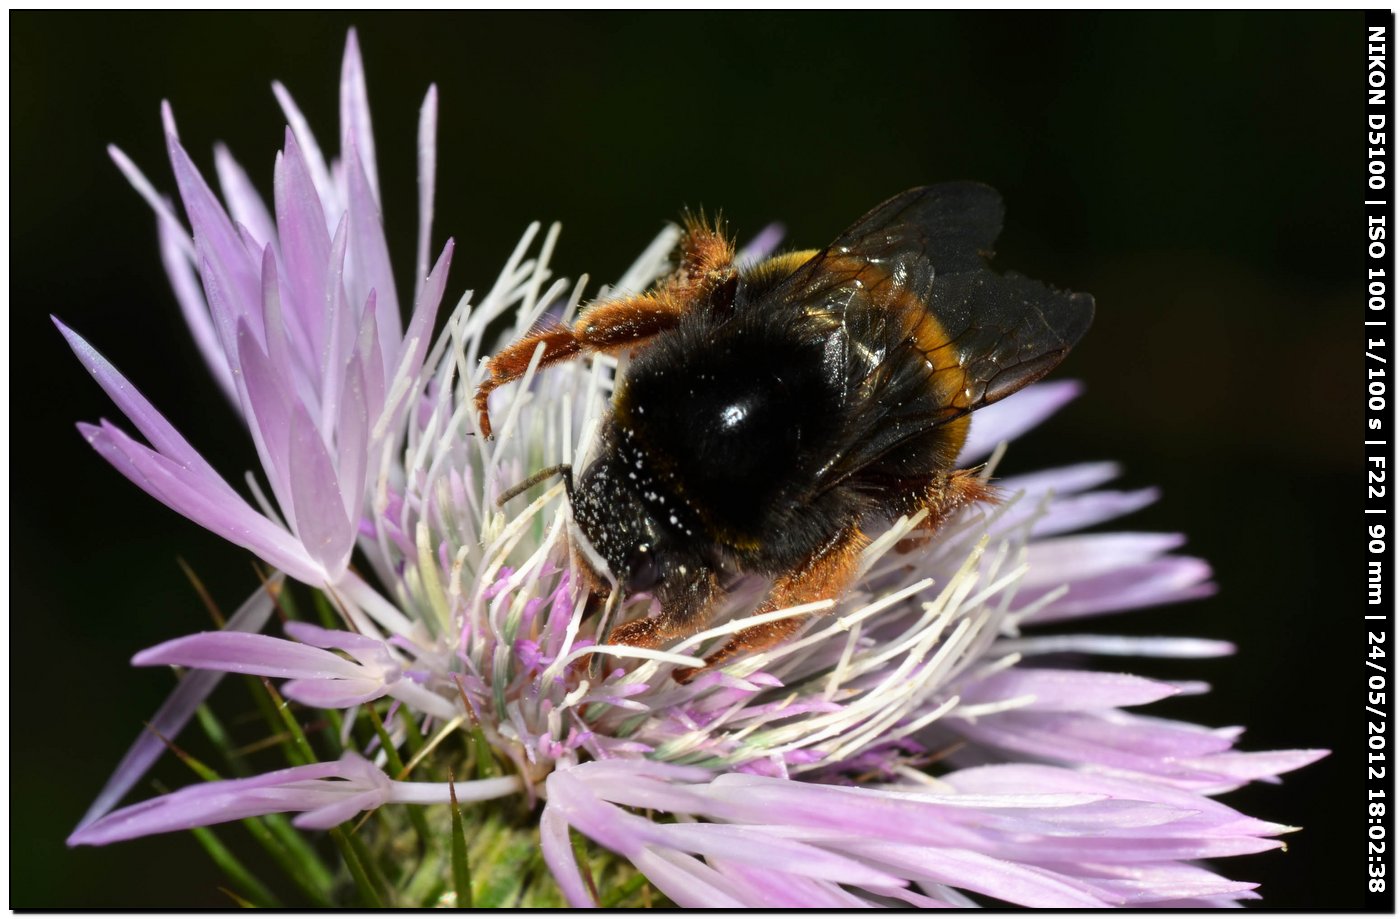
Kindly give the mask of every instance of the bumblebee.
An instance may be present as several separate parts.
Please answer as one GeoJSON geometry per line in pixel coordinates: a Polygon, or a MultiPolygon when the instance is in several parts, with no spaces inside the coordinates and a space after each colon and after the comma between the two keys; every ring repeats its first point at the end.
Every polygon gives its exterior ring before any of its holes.
{"type": "MultiPolygon", "coordinates": [[[[626,596],[650,592],[659,603],[659,613],[614,627],[608,642],[652,648],[703,629],[727,587],[744,574],[767,577],[772,585],[755,615],[844,594],[855,575],[868,528],[925,509],[924,528],[934,531],[958,509],[991,496],[974,471],[955,468],[974,411],[1014,393],[1056,367],[1091,324],[1095,305],[1087,294],[1060,291],[1018,274],[993,272],[987,264],[1004,212],[995,190],[972,182],[912,188],[871,210],[825,249],[780,254],[748,268],[737,264],[733,244],[716,226],[688,219],[674,272],[646,293],[593,304],[572,324],[538,328],[492,357],[475,398],[483,434],[491,435],[487,404],[491,390],[520,377],[541,346],[540,368],[586,354],[632,352],[634,358],[617,384],[597,455],[578,477],[564,469],[567,492],[578,528],[610,571],[592,571],[595,595],[606,595],[609,572],[626,596]]],[[[773,645],[795,632],[801,620],[791,617],[744,629],[706,659],[707,668],[773,645]]]]}

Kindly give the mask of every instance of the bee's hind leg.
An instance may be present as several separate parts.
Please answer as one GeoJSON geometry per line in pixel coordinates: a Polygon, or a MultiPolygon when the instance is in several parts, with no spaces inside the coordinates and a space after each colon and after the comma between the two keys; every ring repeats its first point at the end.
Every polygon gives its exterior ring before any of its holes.
{"type": "Polygon", "coordinates": [[[935,477],[909,500],[906,512],[912,514],[923,508],[928,512],[915,531],[895,545],[897,552],[906,553],[926,544],[933,534],[959,510],[977,503],[997,503],[1000,499],[996,489],[989,485],[977,469],[966,469],[941,474],[935,477]]]}
{"type": "MultiPolygon", "coordinates": [[[[858,572],[860,555],[868,540],[857,526],[849,526],[838,533],[796,569],[777,578],[766,600],[752,615],[760,615],[824,599],[836,599],[844,593],[858,572]]],[[[766,650],[794,634],[806,617],[795,616],[768,622],[741,630],[717,651],[707,657],[705,668],[679,668],[672,673],[679,683],[687,683],[702,671],[721,666],[739,655],[766,650]]]]}

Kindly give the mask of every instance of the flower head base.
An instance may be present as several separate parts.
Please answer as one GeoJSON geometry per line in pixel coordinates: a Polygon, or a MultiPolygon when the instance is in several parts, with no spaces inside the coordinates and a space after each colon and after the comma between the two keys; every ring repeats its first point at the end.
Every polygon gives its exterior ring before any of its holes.
{"type": "MultiPolygon", "coordinates": [[[[243,499],[104,359],[66,328],[76,352],[150,445],[105,422],[82,430],[116,467],[155,497],[324,595],[342,620],[335,629],[289,621],[285,638],[257,635],[273,603],[256,597],[228,630],[179,638],[138,654],[133,663],[265,675],[301,706],[375,715],[376,741],[329,751],[326,762],[197,787],[108,814],[160,748],[142,739],[70,843],[92,844],[279,811],[299,812],[298,825],[323,828],[384,805],[523,799],[514,820],[539,848],[568,903],[591,905],[595,892],[576,862],[570,827],[630,864],[676,904],[706,906],[969,905],[971,895],[1031,906],[1220,905],[1247,898],[1250,885],[1225,880],[1193,861],[1271,848],[1286,827],[1250,820],[1207,796],[1311,762],[1317,752],[1236,753],[1235,735],[1123,711],[1198,686],[1056,667],[1051,656],[1065,651],[1186,657],[1229,653],[1223,643],[1040,632],[1042,624],[1199,596],[1211,589],[1205,563],[1173,554],[1180,538],[1145,534],[1065,535],[1145,506],[1156,493],[1101,490],[1117,470],[1095,463],[1000,481],[1006,502],[947,523],[932,543],[914,544],[918,518],[897,520],[865,549],[859,585],[841,600],[767,614],[812,616],[796,639],[679,685],[671,670],[701,665],[704,651],[748,624],[758,588],[735,591],[713,627],[660,652],[598,643],[621,617],[645,615],[648,597],[630,598],[594,615],[572,569],[572,521],[562,484],[539,484],[498,507],[499,498],[538,469],[588,458],[618,363],[608,357],[525,375],[496,409],[496,440],[481,438],[472,398],[496,320],[511,316],[516,337],[550,312],[566,319],[578,309],[587,285],[552,278],[547,265],[559,231],[530,229],[485,297],[457,305],[433,347],[427,345],[451,250],[427,271],[430,219],[422,217],[412,319],[402,331],[379,220],[378,185],[359,57],[352,35],[342,80],[343,157],[328,166],[288,94],[277,92],[291,126],[275,167],[275,203],[269,212],[226,152],[217,153],[224,204],[200,178],[166,119],[172,162],[194,239],[124,156],[116,159],[156,208],[168,271],[199,346],[248,425],[272,499],[243,499]],[[473,738],[468,762],[444,741],[459,734],[473,738]],[[349,566],[355,552],[378,586],[349,566]],[[403,766],[398,747],[418,752],[403,766]]],[[[1074,397],[1074,384],[1041,384],[977,414],[962,462],[976,462],[1074,397]]],[[[663,273],[677,232],[667,229],[611,290],[641,290],[663,273]]],[[[196,672],[154,723],[166,735],[177,731],[211,683],[196,672]]],[[[424,215],[430,214],[436,97],[430,90],[419,133],[424,215]]],[[[765,232],[749,255],[775,244],[765,232]]]]}

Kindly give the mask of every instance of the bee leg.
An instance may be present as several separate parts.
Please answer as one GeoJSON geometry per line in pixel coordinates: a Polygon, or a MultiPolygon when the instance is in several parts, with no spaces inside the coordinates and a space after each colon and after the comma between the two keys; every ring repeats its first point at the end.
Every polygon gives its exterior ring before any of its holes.
{"type": "Polygon", "coordinates": [[[711,226],[702,216],[687,218],[686,230],[679,243],[679,267],[650,294],[637,295],[589,306],[572,326],[560,325],[536,329],[509,345],[487,362],[487,376],[478,387],[475,397],[481,431],[488,439],[493,435],[487,407],[490,392],[524,375],[538,346],[545,345],[538,367],[564,362],[584,353],[614,353],[643,342],[674,327],[682,313],[701,304],[710,309],[728,308],[735,295],[738,273],[733,264],[735,251],[732,243],[717,226],[711,226]]]}
{"type": "Polygon", "coordinates": [[[537,349],[543,343],[544,349],[539,362],[539,368],[569,360],[584,353],[612,353],[642,342],[675,326],[682,311],[670,298],[639,295],[590,307],[571,327],[562,325],[535,330],[507,346],[487,362],[487,377],[477,387],[475,402],[482,434],[490,439],[492,432],[487,406],[489,396],[495,389],[524,375],[537,349]]]}
{"type": "MultiPolygon", "coordinates": [[[[851,526],[841,531],[795,570],[777,578],[766,600],[752,615],[760,615],[815,601],[839,598],[857,574],[861,552],[869,541],[857,527],[851,526]]],[[[738,632],[720,649],[707,657],[704,668],[679,668],[672,673],[677,682],[687,683],[702,671],[717,667],[740,655],[765,650],[779,643],[796,632],[805,617],[795,616],[749,627],[738,632]]]]}
{"type": "Polygon", "coordinates": [[[661,284],[661,288],[690,302],[702,302],[718,289],[733,281],[738,275],[733,263],[736,255],[733,243],[724,232],[720,221],[709,222],[703,213],[688,214],[684,220],[685,231],[678,245],[680,259],[676,271],[661,284]]]}
{"type": "Polygon", "coordinates": [[[1000,500],[997,491],[984,480],[976,469],[966,469],[938,475],[910,501],[909,513],[925,508],[929,515],[919,524],[917,532],[901,540],[895,547],[897,552],[907,553],[925,544],[933,534],[958,511],[974,503],[995,503],[1000,500]]]}
{"type": "Polygon", "coordinates": [[[663,582],[657,596],[661,603],[661,611],[657,616],[646,617],[616,626],[609,633],[605,642],[643,648],[656,648],[671,640],[694,632],[707,621],[710,613],[722,593],[717,575],[708,568],[697,568],[689,579],[677,586],[669,587],[663,582]]]}

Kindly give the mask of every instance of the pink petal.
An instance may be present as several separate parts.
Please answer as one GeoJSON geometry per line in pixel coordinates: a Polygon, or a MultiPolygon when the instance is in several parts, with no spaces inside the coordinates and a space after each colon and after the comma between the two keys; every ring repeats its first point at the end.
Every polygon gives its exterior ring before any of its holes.
{"type": "Polygon", "coordinates": [[[1008,494],[1024,493],[1028,498],[1037,498],[1049,493],[1068,495],[1083,492],[1117,478],[1122,473],[1118,464],[1110,462],[1091,462],[1039,471],[1005,478],[997,481],[998,487],[1008,494]]]}
{"type": "Polygon", "coordinates": [[[424,282],[429,272],[428,262],[431,244],[431,233],[433,221],[436,166],[436,136],[438,116],[438,90],[435,84],[429,86],[420,110],[418,133],[418,231],[415,264],[415,280],[414,295],[415,303],[421,301],[424,282]]]}
{"type": "Polygon", "coordinates": [[[337,212],[338,195],[326,164],[325,158],[310,129],[304,114],[299,110],[290,94],[280,82],[274,81],[272,85],[273,92],[302,151],[319,197],[328,210],[337,212]]]}
{"type": "Polygon", "coordinates": [[[1017,711],[1071,711],[1105,709],[1146,704],[1176,694],[1178,689],[1170,685],[1131,675],[1070,670],[1039,669],[1016,667],[971,685],[960,691],[963,702],[969,704],[1030,696],[1035,700],[1017,711]]]}
{"type": "Polygon", "coordinates": [[[233,157],[225,145],[219,143],[214,148],[215,165],[222,193],[232,219],[247,228],[260,247],[278,242],[278,236],[275,226],[264,202],[246,173],[233,157]]]}
{"type": "Polygon", "coordinates": [[[1193,725],[1129,715],[1119,712],[1092,714],[1012,711],[985,716],[972,723],[958,723],[957,732],[986,745],[1065,763],[1102,766],[1145,773],[1192,776],[1195,771],[1179,763],[1181,759],[1221,752],[1231,747],[1231,739],[1193,725]]]}
{"type": "Polygon", "coordinates": [[[375,150],[368,101],[365,74],[356,30],[352,28],[348,34],[342,65],[340,88],[340,118],[342,137],[342,148],[348,160],[350,148],[357,149],[364,166],[369,187],[376,202],[380,201],[379,194],[375,150]]]}
{"type": "Polygon", "coordinates": [[[79,335],[54,317],[55,324],[85,368],[91,373],[99,385],[156,450],[182,466],[202,475],[217,477],[213,469],[183,437],[119,371],[79,335]]]}
{"type": "Polygon", "coordinates": [[[280,678],[327,679],[361,679],[365,673],[364,668],[329,651],[296,642],[258,634],[219,632],[204,632],[172,640],[140,652],[131,660],[134,666],[171,665],[252,674],[280,678]]]}
{"type": "MultiPolygon", "coordinates": [[[[1208,581],[1212,573],[1209,564],[1197,558],[1173,556],[1146,563],[1129,565],[1118,570],[1070,583],[1068,592],[1025,620],[1037,624],[1105,613],[1120,612],[1142,607],[1162,605],[1212,595],[1216,588],[1208,581]]],[[[1053,588],[1031,589],[1017,593],[1018,608],[1029,604],[1053,588]]]]}
{"type": "Polygon", "coordinates": [[[1073,380],[1037,384],[974,413],[968,438],[956,462],[960,468],[972,465],[988,456],[1002,440],[1010,441],[1039,424],[1080,394],[1082,386],[1073,380]]]}
{"type": "Polygon", "coordinates": [[[634,865],[646,875],[659,891],[683,908],[723,909],[749,906],[730,894],[728,879],[695,858],[677,853],[644,850],[633,859],[634,865]]]}
{"type": "MultiPolygon", "coordinates": [[[[187,829],[272,813],[322,808],[352,791],[357,792],[367,784],[360,774],[347,760],[358,755],[348,752],[341,761],[294,767],[250,778],[209,782],[189,787],[112,813],[73,833],[68,840],[68,845],[100,845],[141,836],[187,829]],[[328,784],[320,780],[332,778],[349,780],[328,784]]],[[[387,797],[388,781],[385,776],[379,801],[387,797]]]]}
{"type": "MultiPolygon", "coordinates": [[[[171,694],[148,721],[148,728],[141,733],[127,752],[82,819],[78,829],[86,827],[110,811],[139,780],[166,749],[168,742],[176,740],[184,726],[223,678],[222,672],[196,671],[185,675],[171,694]]],[[[281,583],[281,575],[275,575],[266,587],[259,587],[227,621],[225,629],[232,632],[258,632],[269,618],[273,607],[273,593],[281,583]]]]}
{"type": "Polygon", "coordinates": [[[367,170],[354,146],[346,153],[348,238],[349,268],[346,281],[347,295],[352,302],[365,302],[371,290],[376,292],[379,303],[378,317],[380,345],[385,354],[398,354],[402,331],[400,309],[390,263],[380,212],[367,170]]]}
{"type": "Polygon", "coordinates": [[[850,847],[854,853],[903,871],[913,876],[954,886],[1020,905],[1032,907],[1084,907],[1095,908],[1110,905],[1087,884],[1047,870],[1013,862],[972,851],[874,842],[858,841],[850,847]]]}
{"type": "Polygon", "coordinates": [[[356,530],[353,520],[348,517],[335,470],[322,439],[306,409],[298,404],[293,410],[289,463],[289,479],[298,537],[310,555],[333,577],[343,571],[353,548],[356,530]]]}
{"type": "MultiPolygon", "coordinates": [[[[255,307],[260,301],[258,279],[242,239],[215,196],[177,140],[170,135],[167,146],[179,189],[201,258],[207,263],[200,273],[207,287],[214,282],[224,294],[223,305],[230,313],[223,317],[215,316],[216,323],[231,326],[240,318],[256,322],[255,307]]],[[[211,307],[215,306],[214,298],[209,296],[211,307]]]]}
{"type": "Polygon", "coordinates": [[[1102,491],[1053,499],[1043,515],[1032,524],[1031,533],[1037,537],[1043,537],[1082,529],[1130,514],[1157,501],[1161,494],[1157,488],[1145,488],[1134,491],[1102,491]]]}
{"type": "Polygon", "coordinates": [[[307,584],[324,584],[325,574],[287,531],[268,520],[237,496],[222,480],[212,481],[175,464],[133,440],[116,428],[104,422],[101,428],[80,424],[80,429],[97,450],[132,481],[172,509],[218,535],[253,552],[271,564],[307,584]]]}
{"type": "Polygon", "coordinates": [[[1067,536],[1037,541],[1029,547],[1028,562],[1030,569],[1022,583],[1024,588],[1033,588],[1044,584],[1054,586],[1093,578],[1103,574],[1116,572],[1128,566],[1151,560],[1181,545],[1185,538],[1178,534],[1144,533],[1110,533],[1067,536]]]}
{"type": "Polygon", "coordinates": [[[290,128],[286,133],[284,153],[278,157],[274,171],[274,197],[282,259],[286,267],[286,280],[292,295],[288,307],[298,318],[300,327],[307,333],[310,354],[319,355],[325,346],[327,332],[323,317],[327,296],[325,267],[330,256],[331,240],[327,232],[327,216],[305,160],[290,128]]]}
{"type": "Polygon", "coordinates": [[[362,679],[294,679],[282,684],[281,691],[284,696],[301,704],[314,708],[345,709],[381,698],[390,693],[390,686],[382,679],[362,679]]]}
{"type": "Polygon", "coordinates": [[[551,801],[546,804],[540,818],[540,828],[541,852],[546,863],[570,906],[576,908],[597,906],[587,888],[577,865],[569,835],[569,825],[557,806],[551,801]]]}
{"type": "Polygon", "coordinates": [[[161,219],[158,223],[161,258],[183,316],[198,349],[213,377],[233,405],[238,406],[238,398],[226,352],[211,318],[210,311],[189,253],[191,247],[183,229],[161,219]]]}
{"type": "Polygon", "coordinates": [[[368,454],[370,421],[367,400],[365,376],[360,355],[356,353],[352,356],[343,376],[339,421],[335,426],[337,467],[336,478],[341,487],[344,512],[350,521],[358,520],[362,510],[368,454]]]}
{"type": "Polygon", "coordinates": [[[241,321],[237,328],[238,358],[246,401],[245,414],[263,467],[278,503],[292,526],[296,525],[290,470],[290,441],[294,414],[288,380],[284,380],[281,370],[268,359],[248,325],[241,321]]]}
{"type": "Polygon", "coordinates": [[[786,234],[786,228],[782,223],[773,222],[768,224],[756,235],[743,246],[737,255],[736,260],[740,265],[748,265],[757,263],[769,257],[781,243],[786,234]]]}

